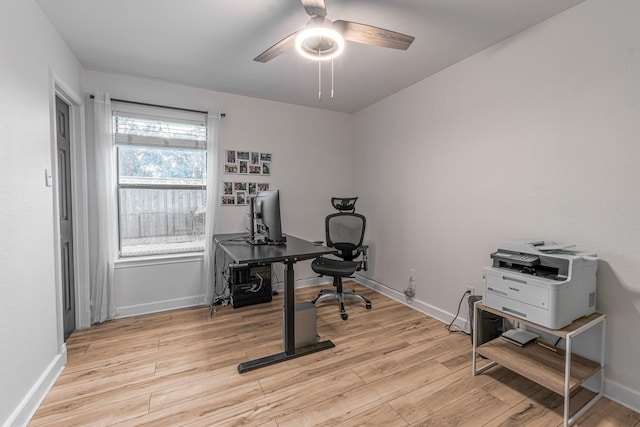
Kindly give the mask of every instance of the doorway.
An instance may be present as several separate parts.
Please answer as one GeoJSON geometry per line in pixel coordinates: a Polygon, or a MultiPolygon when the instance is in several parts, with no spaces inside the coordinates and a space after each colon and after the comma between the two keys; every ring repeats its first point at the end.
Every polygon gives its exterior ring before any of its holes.
{"type": "Polygon", "coordinates": [[[56,147],[58,168],[57,172],[60,242],[60,268],[62,284],[62,296],[63,318],[64,342],[76,328],[75,268],[74,259],[73,231],[72,174],[70,124],[69,112],[71,107],[56,95],[56,147]]]}

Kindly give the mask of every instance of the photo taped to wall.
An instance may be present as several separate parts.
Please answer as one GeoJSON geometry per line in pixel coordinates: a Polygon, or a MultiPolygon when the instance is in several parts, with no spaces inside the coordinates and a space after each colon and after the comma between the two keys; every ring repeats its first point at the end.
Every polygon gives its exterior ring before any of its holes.
{"type": "Polygon", "coordinates": [[[251,152],[251,165],[259,165],[260,157],[260,153],[256,152],[251,152]]]}
{"type": "Polygon", "coordinates": [[[226,150],[226,163],[232,164],[236,163],[236,151],[234,150],[226,150]]]}
{"type": "Polygon", "coordinates": [[[232,195],[233,193],[233,183],[231,182],[224,182],[223,185],[223,194],[226,195],[232,195]]]}
{"type": "Polygon", "coordinates": [[[242,174],[247,174],[248,172],[248,162],[245,160],[240,160],[239,163],[239,173],[242,174]]]}

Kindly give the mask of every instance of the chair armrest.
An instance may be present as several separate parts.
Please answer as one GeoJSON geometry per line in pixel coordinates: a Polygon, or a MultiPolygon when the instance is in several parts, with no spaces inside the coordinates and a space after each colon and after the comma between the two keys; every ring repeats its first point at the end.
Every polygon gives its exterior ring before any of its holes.
{"type": "Polygon", "coordinates": [[[361,263],[362,267],[361,269],[365,271],[369,270],[368,269],[368,256],[367,252],[369,247],[368,245],[362,245],[357,248],[357,250],[362,254],[362,258],[363,258],[361,263]]]}

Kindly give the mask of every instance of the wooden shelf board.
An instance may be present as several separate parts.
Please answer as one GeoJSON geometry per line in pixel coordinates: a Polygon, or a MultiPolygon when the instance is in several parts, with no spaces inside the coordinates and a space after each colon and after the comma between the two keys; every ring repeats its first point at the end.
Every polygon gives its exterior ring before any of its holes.
{"type": "MultiPolygon", "coordinates": [[[[564,396],[564,368],[565,356],[535,343],[522,347],[509,343],[501,338],[497,338],[476,348],[477,353],[559,394],[564,396]]],[[[586,380],[599,371],[601,367],[598,363],[577,355],[573,354],[571,358],[571,372],[569,384],[571,393],[586,380]]]]}

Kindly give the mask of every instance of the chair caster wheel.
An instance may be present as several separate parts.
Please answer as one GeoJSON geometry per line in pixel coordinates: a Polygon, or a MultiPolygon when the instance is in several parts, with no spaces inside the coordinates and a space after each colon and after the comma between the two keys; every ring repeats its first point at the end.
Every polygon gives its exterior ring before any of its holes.
{"type": "Polygon", "coordinates": [[[348,318],[348,314],[346,313],[341,313],[341,316],[343,320],[347,320],[348,318]]]}
{"type": "Polygon", "coordinates": [[[372,306],[371,303],[367,303],[366,305],[366,309],[369,310],[373,307],[372,306]]]}

